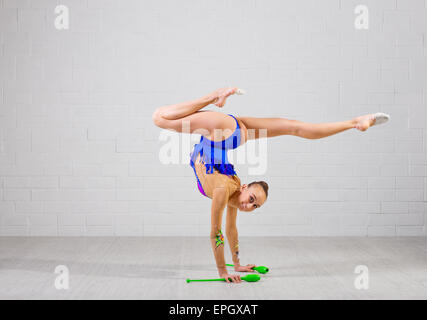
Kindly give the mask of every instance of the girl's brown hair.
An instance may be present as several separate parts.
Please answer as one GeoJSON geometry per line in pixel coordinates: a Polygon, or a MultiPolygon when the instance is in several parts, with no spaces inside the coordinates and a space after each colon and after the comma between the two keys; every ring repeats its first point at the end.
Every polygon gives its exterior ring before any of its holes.
{"type": "Polygon", "coordinates": [[[249,187],[252,185],[256,184],[260,185],[263,189],[266,195],[267,198],[268,196],[268,191],[269,187],[267,183],[264,181],[255,181],[248,184],[248,188],[249,187]]]}

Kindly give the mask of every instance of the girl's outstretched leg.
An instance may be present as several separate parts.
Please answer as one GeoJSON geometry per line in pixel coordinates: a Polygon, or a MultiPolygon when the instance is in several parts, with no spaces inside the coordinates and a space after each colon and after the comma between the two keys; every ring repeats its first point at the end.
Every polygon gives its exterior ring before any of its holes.
{"type": "Polygon", "coordinates": [[[339,122],[321,123],[309,123],[297,121],[296,127],[294,135],[300,137],[308,139],[318,139],[330,136],[347,130],[356,127],[357,123],[358,122],[354,119],[346,121],[339,122]]]}
{"type": "Polygon", "coordinates": [[[352,128],[355,128],[361,131],[366,131],[371,126],[375,124],[378,119],[378,123],[383,123],[390,119],[388,115],[378,113],[376,114],[370,114],[358,117],[347,121],[323,123],[310,123],[297,120],[293,120],[282,118],[259,118],[243,117],[239,118],[244,124],[248,130],[248,139],[254,139],[263,138],[262,129],[266,129],[267,137],[272,137],[284,135],[292,135],[309,139],[318,139],[330,136],[352,128]]]}

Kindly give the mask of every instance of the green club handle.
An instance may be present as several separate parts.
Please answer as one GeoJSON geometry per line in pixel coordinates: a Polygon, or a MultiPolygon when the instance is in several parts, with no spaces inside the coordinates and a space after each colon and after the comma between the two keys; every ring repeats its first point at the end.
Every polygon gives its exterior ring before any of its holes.
{"type": "MultiPolygon", "coordinates": [[[[269,270],[269,268],[264,266],[257,266],[252,269],[262,274],[264,274],[268,272],[269,270]]],[[[226,266],[229,266],[234,267],[234,265],[232,264],[226,264],[226,266]]]]}
{"type": "MultiPolygon", "coordinates": [[[[255,282],[260,280],[260,276],[256,274],[251,274],[241,277],[241,281],[242,280],[249,282],[255,282]]],[[[186,279],[186,281],[187,283],[192,282],[198,282],[217,281],[227,281],[223,278],[218,278],[220,279],[186,279]]]]}
{"type": "Polygon", "coordinates": [[[227,281],[223,278],[213,279],[188,279],[187,277],[186,281],[187,283],[192,282],[200,282],[215,281],[227,281]]]}

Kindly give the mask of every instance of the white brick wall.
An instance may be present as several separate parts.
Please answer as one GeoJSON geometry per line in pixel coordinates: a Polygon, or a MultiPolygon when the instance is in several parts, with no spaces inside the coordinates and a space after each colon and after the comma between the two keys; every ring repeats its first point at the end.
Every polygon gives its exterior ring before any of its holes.
{"type": "Polygon", "coordinates": [[[243,182],[262,179],[270,183],[270,199],[257,214],[239,214],[239,235],[275,236],[426,236],[427,229],[427,0],[300,0],[246,0],[228,1],[198,0],[168,1],[140,0],[48,0],[42,1],[0,0],[0,235],[29,236],[168,236],[207,235],[209,231],[210,201],[198,194],[192,169],[188,164],[163,165],[157,156],[164,142],[159,141],[160,130],[152,124],[151,113],[158,106],[195,98],[221,86],[237,85],[247,90],[249,95],[231,98],[223,111],[239,116],[282,117],[311,122],[336,121],[371,112],[381,111],[391,114],[392,120],[385,126],[372,128],[366,133],[351,131],[321,140],[306,140],[288,135],[268,141],[268,168],[264,176],[248,176],[248,165],[235,164],[243,182]],[[70,8],[70,30],[54,29],[54,8],[59,3],[70,8]],[[369,30],[356,30],[354,7],[365,4],[369,10],[369,30]]]}

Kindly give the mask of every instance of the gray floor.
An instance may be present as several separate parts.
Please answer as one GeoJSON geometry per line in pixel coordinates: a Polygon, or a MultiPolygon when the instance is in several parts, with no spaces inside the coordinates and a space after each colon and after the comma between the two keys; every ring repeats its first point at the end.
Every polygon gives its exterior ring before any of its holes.
{"type": "Polygon", "coordinates": [[[208,238],[40,238],[0,237],[0,299],[293,299],[427,299],[427,238],[240,238],[242,262],[269,266],[272,270],[256,283],[229,284],[218,282],[196,283],[186,284],[185,278],[217,277],[208,238]],[[54,285],[57,276],[54,272],[56,265],[66,265],[70,272],[70,288],[66,290],[57,290],[54,285]],[[356,289],[354,283],[357,276],[355,269],[357,265],[366,265],[369,270],[369,290],[356,289]]]}

